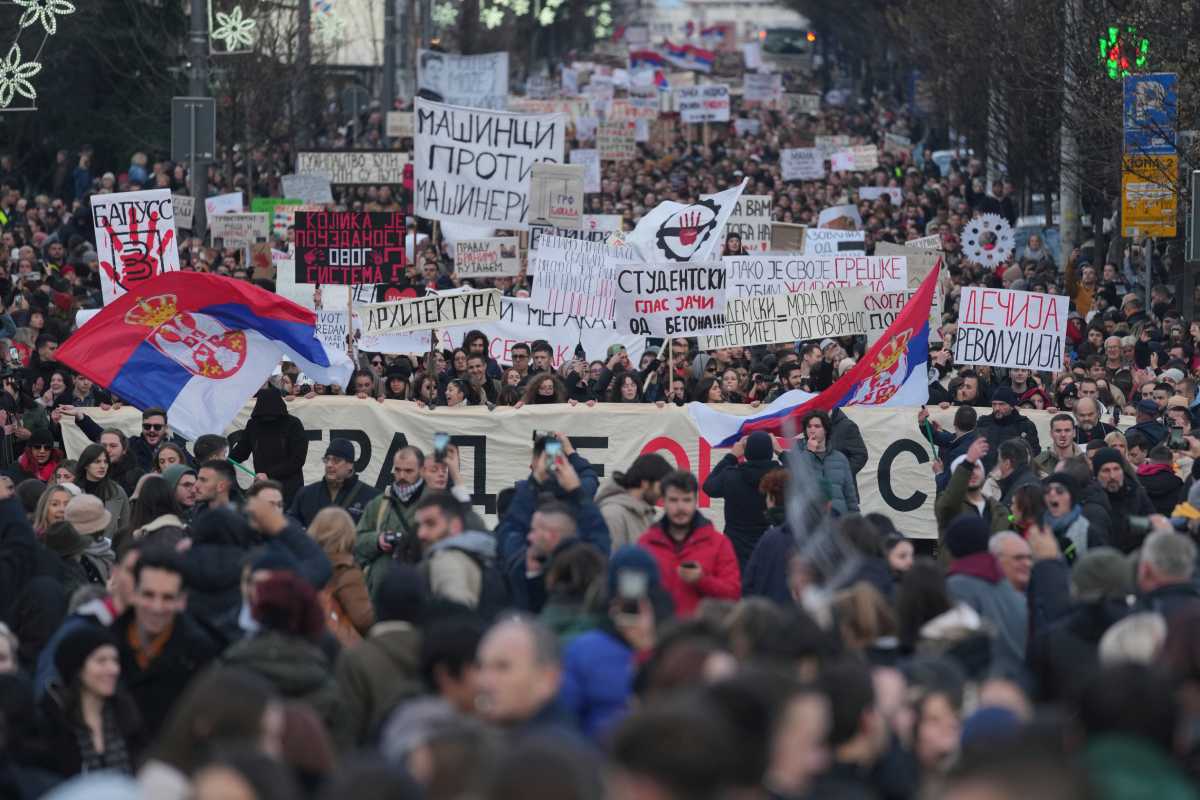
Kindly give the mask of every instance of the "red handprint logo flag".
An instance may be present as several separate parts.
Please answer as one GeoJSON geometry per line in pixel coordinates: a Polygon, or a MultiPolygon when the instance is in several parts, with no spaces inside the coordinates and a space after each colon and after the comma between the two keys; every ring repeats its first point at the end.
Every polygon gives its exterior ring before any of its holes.
{"type": "Polygon", "coordinates": [[[104,304],[108,304],[138,285],[164,272],[179,271],[180,265],[176,237],[175,221],[170,189],[92,195],[91,203],[104,304]]]}
{"type": "Polygon", "coordinates": [[[719,256],[719,246],[723,241],[722,233],[746,185],[745,179],[741,184],[716,194],[702,197],[696,202],[687,204],[670,201],[661,203],[642,217],[634,230],[626,236],[624,241],[635,249],[643,261],[652,262],[668,261],[689,262],[709,261],[719,256]]]}

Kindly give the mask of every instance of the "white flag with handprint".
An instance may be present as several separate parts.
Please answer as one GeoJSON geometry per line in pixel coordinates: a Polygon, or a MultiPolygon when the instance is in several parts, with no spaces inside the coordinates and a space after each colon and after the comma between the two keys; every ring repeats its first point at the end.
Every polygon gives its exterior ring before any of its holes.
{"type": "Polygon", "coordinates": [[[91,195],[91,206],[104,305],[110,303],[134,286],[164,272],[181,270],[175,234],[174,215],[170,189],[159,189],[146,191],[91,195]]]}

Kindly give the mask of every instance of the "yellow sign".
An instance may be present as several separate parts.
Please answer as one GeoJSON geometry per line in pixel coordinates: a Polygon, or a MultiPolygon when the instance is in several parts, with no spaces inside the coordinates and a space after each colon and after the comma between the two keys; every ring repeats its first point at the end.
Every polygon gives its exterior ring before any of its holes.
{"type": "Polygon", "coordinates": [[[1147,236],[1157,238],[1174,238],[1177,234],[1176,222],[1177,216],[1178,155],[1166,155],[1162,156],[1128,156],[1123,159],[1122,180],[1122,236],[1147,236]]]}

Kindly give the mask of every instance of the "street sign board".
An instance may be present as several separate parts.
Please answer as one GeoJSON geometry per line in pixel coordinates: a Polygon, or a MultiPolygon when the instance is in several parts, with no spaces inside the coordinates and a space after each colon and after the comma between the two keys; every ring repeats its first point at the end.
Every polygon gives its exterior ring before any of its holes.
{"type": "Polygon", "coordinates": [[[1176,236],[1178,156],[1127,156],[1123,158],[1122,175],[1122,235],[1126,237],[1140,235],[1156,238],[1172,238],[1176,236]]]}
{"type": "Polygon", "coordinates": [[[172,160],[178,162],[210,162],[216,160],[216,134],[215,99],[206,97],[173,97],[172,102],[171,131],[171,146],[172,160]]]}
{"type": "Polygon", "coordinates": [[[1123,129],[1124,151],[1125,155],[1176,155],[1176,135],[1178,111],[1177,75],[1173,73],[1142,74],[1124,77],[1123,129]]]}

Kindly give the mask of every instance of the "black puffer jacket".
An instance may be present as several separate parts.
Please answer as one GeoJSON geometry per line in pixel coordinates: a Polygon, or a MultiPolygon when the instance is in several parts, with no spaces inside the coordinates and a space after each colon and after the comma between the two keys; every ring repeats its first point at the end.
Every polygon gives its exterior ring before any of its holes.
{"type": "Polygon", "coordinates": [[[258,391],[255,406],[242,436],[231,450],[230,457],[237,461],[244,461],[253,455],[255,472],[265,473],[270,479],[278,481],[284,486],[285,503],[289,503],[303,485],[303,470],[307,455],[309,442],[302,421],[289,414],[284,399],[276,390],[268,388],[258,391]]]}
{"type": "Polygon", "coordinates": [[[990,449],[984,460],[985,469],[989,471],[994,467],[998,458],[998,449],[1003,442],[1014,439],[1023,439],[1029,447],[1031,457],[1041,452],[1037,429],[1033,422],[1014,409],[1003,418],[998,418],[993,414],[984,415],[978,419],[977,432],[986,438],[990,449]]]}
{"type": "Polygon", "coordinates": [[[728,453],[715,467],[703,484],[703,491],[711,497],[724,498],[725,534],[731,541],[738,559],[740,569],[745,569],[756,545],[769,525],[765,515],[765,500],[758,487],[763,476],[780,465],[772,459],[758,460],[748,460],[740,464],[736,456],[728,453]]]}

